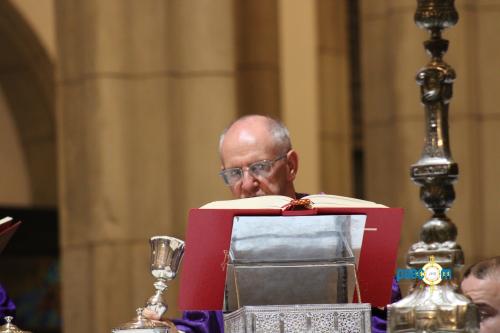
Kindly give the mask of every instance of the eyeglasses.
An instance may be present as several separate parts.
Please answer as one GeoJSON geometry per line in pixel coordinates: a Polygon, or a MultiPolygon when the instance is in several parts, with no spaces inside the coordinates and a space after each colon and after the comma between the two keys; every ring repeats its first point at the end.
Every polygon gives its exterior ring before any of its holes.
{"type": "MultiPolygon", "coordinates": [[[[270,173],[275,162],[280,160],[286,158],[287,154],[279,156],[273,160],[263,160],[255,162],[251,164],[246,168],[251,175],[256,178],[266,178],[270,173]]],[[[233,186],[240,181],[241,181],[244,175],[244,168],[230,168],[223,170],[219,173],[223,180],[226,186],[233,186]]]]}

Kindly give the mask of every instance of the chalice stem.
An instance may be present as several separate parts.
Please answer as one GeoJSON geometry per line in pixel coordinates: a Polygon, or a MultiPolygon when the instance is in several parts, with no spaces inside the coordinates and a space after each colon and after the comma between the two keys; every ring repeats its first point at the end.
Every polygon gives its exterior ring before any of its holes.
{"type": "Polygon", "coordinates": [[[154,295],[149,298],[145,307],[155,312],[161,317],[168,309],[166,303],[163,298],[163,293],[168,287],[165,279],[160,278],[153,284],[156,290],[154,295]]]}

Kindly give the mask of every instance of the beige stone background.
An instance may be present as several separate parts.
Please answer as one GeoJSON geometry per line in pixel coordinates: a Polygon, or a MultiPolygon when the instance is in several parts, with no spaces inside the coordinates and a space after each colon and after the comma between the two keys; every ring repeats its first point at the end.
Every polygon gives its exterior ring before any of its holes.
{"type": "MultiPolygon", "coordinates": [[[[354,195],[353,180],[361,178],[366,199],[406,209],[399,258],[401,268],[407,248],[418,239],[419,228],[429,215],[418,200],[418,189],[409,179],[409,166],[419,159],[423,142],[423,114],[414,75],[428,61],[421,44],[428,36],[413,24],[416,0],[359,0],[361,81],[362,123],[352,123],[351,81],[347,0],[2,0],[0,10],[0,205],[57,207],[60,217],[60,238],[64,332],[109,332],[110,328],[130,319],[134,310],[152,292],[152,280],[148,271],[148,237],[159,233],[183,237],[188,209],[212,200],[230,198],[218,177],[217,141],[219,133],[233,118],[246,113],[265,113],[281,118],[289,127],[302,162],[296,187],[301,191],[354,195]],[[352,150],[356,147],[364,152],[364,174],[353,171],[352,150]],[[354,127],[362,134],[354,137],[354,127]]],[[[451,43],[445,59],[458,73],[450,109],[450,130],[452,153],[460,168],[460,178],[456,186],[457,198],[449,214],[459,229],[459,240],[465,251],[467,263],[500,253],[499,195],[500,173],[500,93],[500,0],[456,0],[461,21],[443,34],[451,43]]],[[[176,283],[169,292],[171,315],[176,315],[176,283]]]]}

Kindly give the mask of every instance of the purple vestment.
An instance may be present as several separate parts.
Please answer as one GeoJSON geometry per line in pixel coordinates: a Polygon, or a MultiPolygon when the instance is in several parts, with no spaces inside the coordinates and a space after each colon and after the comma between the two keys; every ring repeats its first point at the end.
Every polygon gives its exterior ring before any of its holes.
{"type": "Polygon", "coordinates": [[[0,284],[0,323],[3,323],[3,318],[6,316],[14,316],[15,314],[15,306],[13,302],[8,296],[4,288],[0,284]]]}
{"type": "Polygon", "coordinates": [[[224,333],[223,316],[222,311],[184,311],[182,319],[174,319],[173,321],[177,328],[178,329],[183,331],[186,333],[224,333]]]}

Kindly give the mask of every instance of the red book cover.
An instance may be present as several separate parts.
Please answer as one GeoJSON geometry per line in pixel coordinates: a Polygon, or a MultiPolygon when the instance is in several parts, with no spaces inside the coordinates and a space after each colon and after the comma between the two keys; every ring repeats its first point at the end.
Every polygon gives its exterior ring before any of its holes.
{"type": "Polygon", "coordinates": [[[358,274],[362,302],[370,303],[374,306],[384,306],[390,302],[392,280],[395,273],[398,243],[399,243],[403,212],[402,208],[317,208],[312,210],[294,211],[284,211],[276,209],[192,209],[189,215],[186,240],[186,247],[180,279],[180,286],[179,307],[183,310],[221,310],[223,306],[223,301],[226,273],[227,256],[230,244],[233,220],[234,216],[308,215],[313,214],[338,215],[362,214],[367,216],[360,257],[359,261],[358,274]]]}

